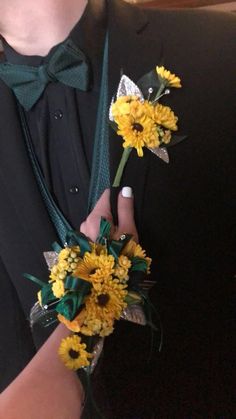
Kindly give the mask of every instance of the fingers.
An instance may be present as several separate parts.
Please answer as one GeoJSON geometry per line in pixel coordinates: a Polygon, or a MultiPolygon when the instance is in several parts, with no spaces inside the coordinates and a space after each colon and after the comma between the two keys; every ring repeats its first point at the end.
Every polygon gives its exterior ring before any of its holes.
{"type": "Polygon", "coordinates": [[[110,222],[112,223],[112,217],[110,205],[110,190],[106,189],[101,196],[96,204],[96,205],[87,218],[81,225],[79,230],[93,241],[95,241],[98,235],[99,231],[100,224],[101,218],[102,217],[106,219],[110,222]]]}
{"type": "Polygon", "coordinates": [[[119,239],[122,234],[127,233],[132,235],[134,240],[138,243],[138,235],[134,219],[134,202],[132,190],[130,187],[123,187],[118,197],[117,209],[118,215],[118,226],[116,227],[114,226],[111,212],[110,201],[110,190],[106,189],[98,201],[96,205],[85,221],[80,225],[80,231],[88,237],[93,241],[97,239],[99,232],[100,222],[102,217],[111,223],[111,238],[115,239],[119,239]]]}
{"type": "Polygon", "coordinates": [[[118,197],[118,227],[117,227],[115,235],[117,239],[119,238],[121,234],[126,233],[132,234],[135,241],[138,242],[138,235],[135,223],[134,216],[134,200],[132,190],[130,187],[123,187],[118,197]]]}

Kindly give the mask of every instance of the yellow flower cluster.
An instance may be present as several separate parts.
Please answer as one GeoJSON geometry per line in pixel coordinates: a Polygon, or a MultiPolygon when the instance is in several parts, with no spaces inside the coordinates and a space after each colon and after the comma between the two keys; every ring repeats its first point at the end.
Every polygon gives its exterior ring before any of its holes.
{"type": "Polygon", "coordinates": [[[124,255],[129,259],[133,257],[136,257],[144,259],[147,263],[147,273],[150,273],[150,268],[152,260],[152,259],[146,256],[146,253],[144,249],[142,249],[142,247],[133,240],[130,240],[125,247],[122,252],[123,254],[124,255]]]}
{"type": "Polygon", "coordinates": [[[111,105],[111,112],[117,127],[116,131],[118,135],[123,136],[123,148],[136,148],[138,156],[143,157],[143,147],[152,148],[156,148],[163,144],[168,144],[171,140],[171,131],[176,131],[178,119],[170,107],[162,105],[157,102],[164,88],[167,87],[181,88],[181,83],[180,78],[163,67],[156,66],[156,72],[160,80],[161,87],[160,95],[156,97],[153,102],[146,100],[134,95],[124,96],[119,96],[115,102],[111,105]]]}
{"type": "Polygon", "coordinates": [[[80,368],[89,366],[90,362],[89,360],[93,355],[86,351],[86,344],[81,342],[81,338],[77,335],[72,335],[62,340],[58,352],[59,356],[66,366],[68,368],[72,370],[76,370],[80,368]]]}
{"type": "MultiPolygon", "coordinates": [[[[85,296],[80,310],[74,319],[70,321],[61,314],[58,314],[58,320],[66,325],[68,329],[75,333],[80,333],[86,336],[92,336],[97,335],[101,337],[107,336],[113,332],[115,320],[120,319],[123,311],[127,306],[126,298],[128,294],[128,289],[129,271],[132,266],[132,258],[137,257],[147,260],[148,272],[151,261],[146,255],[141,246],[130,240],[126,245],[117,259],[112,255],[108,253],[107,247],[96,243],[91,243],[91,252],[86,252],[81,255],[79,246],[67,247],[60,252],[58,256],[58,260],[51,270],[50,278],[53,293],[56,298],[60,299],[69,291],[65,289],[65,280],[68,275],[73,277],[82,279],[89,282],[92,286],[89,294],[85,296]]],[[[91,355],[86,350],[86,346],[78,335],[74,335],[62,340],[59,350],[59,355],[67,367],[75,370],[79,368],[89,366],[91,355]]],[[[41,300],[41,294],[37,297],[41,300]]]]}
{"type": "Polygon", "coordinates": [[[120,96],[112,106],[112,112],[114,120],[118,128],[116,133],[124,138],[123,148],[132,147],[136,148],[138,156],[143,157],[143,147],[153,148],[158,147],[163,143],[167,144],[171,139],[171,131],[177,131],[177,121],[178,119],[170,107],[159,104],[160,103],[154,104],[145,100],[141,101],[137,96],[120,96]]]}
{"type": "Polygon", "coordinates": [[[100,245],[93,244],[92,253],[86,252],[83,258],[78,258],[77,267],[73,272],[72,276],[78,277],[92,283],[92,290],[90,295],[85,298],[84,307],[75,319],[71,322],[59,315],[59,320],[65,324],[71,330],[75,332],[80,332],[86,335],[91,336],[95,334],[102,336],[106,336],[113,331],[114,321],[119,319],[123,310],[126,306],[125,299],[127,292],[128,269],[131,267],[131,263],[126,256],[120,256],[117,263],[115,263],[115,258],[107,253],[106,249],[100,245]]]}
{"type": "Polygon", "coordinates": [[[156,71],[159,77],[160,77],[163,84],[168,87],[181,88],[181,82],[180,78],[173,74],[168,70],[166,70],[164,66],[159,67],[158,65],[156,68],[156,71]]]}
{"type": "Polygon", "coordinates": [[[53,281],[52,287],[52,291],[56,298],[61,298],[65,294],[64,281],[67,275],[70,274],[72,275],[77,267],[78,262],[81,260],[80,256],[80,249],[78,245],[73,247],[67,247],[62,249],[58,256],[58,263],[53,266],[50,275],[50,279],[52,283],[53,281]]]}

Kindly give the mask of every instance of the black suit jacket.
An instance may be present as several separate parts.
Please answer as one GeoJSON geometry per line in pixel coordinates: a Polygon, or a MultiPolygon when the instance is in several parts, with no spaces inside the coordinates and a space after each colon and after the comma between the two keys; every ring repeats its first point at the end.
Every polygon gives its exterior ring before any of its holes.
{"type": "MultiPolygon", "coordinates": [[[[133,186],[135,201],[135,215],[141,243],[153,260],[152,276],[157,281],[152,293],[152,300],[161,317],[164,331],[164,341],[161,353],[154,347],[151,362],[147,362],[150,339],[150,332],[143,328],[120,322],[115,331],[106,341],[101,373],[107,385],[107,396],[110,401],[109,413],[111,418],[174,419],[233,418],[236,413],[233,401],[233,337],[233,291],[235,268],[235,226],[236,202],[235,198],[236,68],[236,17],[232,15],[193,10],[179,11],[144,11],[117,0],[108,2],[109,54],[109,94],[111,99],[117,88],[121,71],[135,81],[158,65],[163,65],[181,77],[183,89],[174,89],[163,102],[171,106],[179,118],[179,133],[189,136],[186,140],[170,149],[170,165],[165,164],[146,149],[142,159],[132,153],[123,177],[123,185],[133,186]]],[[[2,389],[7,385],[31,357],[34,351],[32,336],[26,319],[35,300],[36,288],[21,276],[24,271],[46,279],[48,273],[41,253],[57,238],[43,203],[28,159],[16,110],[15,99],[7,87],[1,82],[0,121],[1,150],[0,155],[0,184],[2,201],[0,206],[1,306],[4,319],[0,324],[1,346],[0,373],[2,389]]],[[[110,171],[113,178],[122,152],[121,138],[111,131],[110,136],[110,171]]],[[[112,201],[115,208],[116,191],[112,192],[112,201]]]]}

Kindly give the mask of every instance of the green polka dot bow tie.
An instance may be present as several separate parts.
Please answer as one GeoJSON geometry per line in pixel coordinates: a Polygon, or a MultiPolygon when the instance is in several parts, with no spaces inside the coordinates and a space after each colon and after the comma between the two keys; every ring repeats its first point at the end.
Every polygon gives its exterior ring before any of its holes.
{"type": "Polygon", "coordinates": [[[88,62],[83,52],[69,39],[59,45],[49,59],[49,61],[37,67],[13,64],[6,62],[0,64],[0,77],[13,91],[18,100],[24,108],[26,110],[30,110],[40,97],[48,83],[58,81],[68,86],[79,89],[84,91],[88,90],[89,84],[89,67],[88,62]]]}

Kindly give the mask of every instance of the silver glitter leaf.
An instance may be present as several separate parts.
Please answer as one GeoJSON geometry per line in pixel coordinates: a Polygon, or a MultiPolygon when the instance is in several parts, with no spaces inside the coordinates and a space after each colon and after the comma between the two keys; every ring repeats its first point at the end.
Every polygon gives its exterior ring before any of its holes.
{"type": "Polygon", "coordinates": [[[122,319],[141,325],[145,326],[147,324],[145,315],[143,309],[140,305],[133,304],[128,306],[123,310],[121,317],[122,319]]]}
{"type": "Polygon", "coordinates": [[[93,357],[88,370],[90,374],[91,373],[94,371],[94,370],[97,364],[103,349],[104,343],[104,338],[99,338],[99,339],[95,345],[92,353],[93,357]]]}
{"type": "MultiPolygon", "coordinates": [[[[137,85],[127,76],[123,75],[120,80],[116,96],[118,98],[122,96],[136,96],[142,101],[144,101],[144,97],[141,91],[137,85]]],[[[114,120],[112,112],[112,106],[115,101],[115,98],[113,97],[110,105],[109,112],[109,119],[110,121],[114,121],[114,120]]]]}
{"type": "Polygon", "coordinates": [[[112,112],[112,106],[115,100],[114,101],[114,97],[113,96],[109,109],[109,119],[110,121],[114,121],[114,118],[112,112]]]}
{"type": "Polygon", "coordinates": [[[118,88],[117,93],[117,98],[121,96],[127,96],[131,95],[136,96],[143,101],[144,101],[144,98],[142,93],[138,86],[128,77],[125,75],[124,74],[121,78],[118,88]]]}
{"type": "Polygon", "coordinates": [[[50,271],[54,265],[58,262],[58,253],[54,251],[46,251],[48,252],[44,252],[43,254],[49,269],[50,271]]]}
{"type": "Polygon", "coordinates": [[[164,147],[158,147],[154,148],[150,148],[148,149],[152,152],[158,157],[166,163],[169,163],[169,157],[167,149],[164,147]]]}

